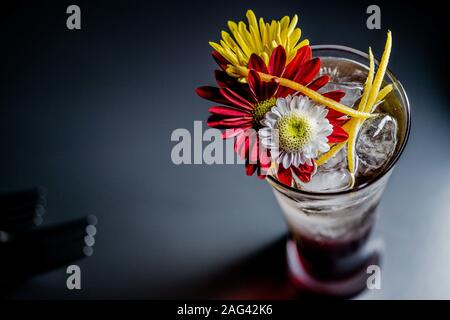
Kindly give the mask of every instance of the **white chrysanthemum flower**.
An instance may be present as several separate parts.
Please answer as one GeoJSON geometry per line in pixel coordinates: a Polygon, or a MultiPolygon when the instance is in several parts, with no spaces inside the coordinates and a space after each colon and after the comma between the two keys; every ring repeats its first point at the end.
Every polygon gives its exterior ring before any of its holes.
{"type": "Polygon", "coordinates": [[[328,112],[326,108],[303,96],[289,96],[285,98],[278,98],[274,107],[267,113],[262,121],[264,127],[259,130],[262,145],[271,151],[271,156],[273,160],[287,169],[292,165],[297,167],[305,163],[312,166],[312,160],[322,153],[326,152],[330,149],[327,137],[333,132],[333,128],[326,116],[328,112]]]}

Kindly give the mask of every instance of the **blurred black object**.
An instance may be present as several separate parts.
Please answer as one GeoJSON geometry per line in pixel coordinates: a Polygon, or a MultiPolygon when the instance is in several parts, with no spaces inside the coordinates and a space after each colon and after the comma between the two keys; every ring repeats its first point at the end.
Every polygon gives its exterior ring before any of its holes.
{"type": "Polygon", "coordinates": [[[96,230],[94,226],[97,222],[95,216],[90,216],[74,221],[48,227],[36,228],[43,222],[43,216],[46,211],[46,190],[40,187],[33,189],[0,194],[0,293],[4,293],[32,276],[64,266],[93,253],[94,237],[96,230]]]}
{"type": "Polygon", "coordinates": [[[5,193],[0,194],[0,230],[8,232],[15,232],[28,230],[41,224],[46,210],[46,192],[45,188],[39,187],[34,189],[5,193]]]}

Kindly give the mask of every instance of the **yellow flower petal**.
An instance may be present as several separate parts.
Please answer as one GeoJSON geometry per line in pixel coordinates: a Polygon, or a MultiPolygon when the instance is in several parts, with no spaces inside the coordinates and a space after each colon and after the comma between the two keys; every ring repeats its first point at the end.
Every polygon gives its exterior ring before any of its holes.
{"type": "Polygon", "coordinates": [[[257,20],[255,15],[253,11],[252,10],[248,10],[246,14],[249,24],[250,30],[254,29],[253,30],[253,32],[255,36],[255,39],[260,39],[259,29],[257,20]]]}
{"type": "Polygon", "coordinates": [[[288,31],[288,36],[293,33],[295,29],[298,22],[298,16],[296,15],[294,15],[289,26],[288,31]]]}
{"type": "Polygon", "coordinates": [[[301,30],[296,27],[298,20],[297,14],[291,18],[287,16],[283,17],[280,21],[273,20],[269,23],[265,23],[263,18],[258,19],[252,10],[246,11],[247,23],[242,21],[238,23],[231,21],[227,23],[230,33],[223,31],[221,35],[224,44],[220,47],[212,42],[211,46],[223,56],[231,64],[235,66],[247,66],[249,58],[253,53],[257,54],[267,62],[273,51],[278,45],[283,45],[285,49],[288,63],[293,59],[298,49],[303,46],[310,43],[304,40],[299,43],[301,36],[301,30]]]}

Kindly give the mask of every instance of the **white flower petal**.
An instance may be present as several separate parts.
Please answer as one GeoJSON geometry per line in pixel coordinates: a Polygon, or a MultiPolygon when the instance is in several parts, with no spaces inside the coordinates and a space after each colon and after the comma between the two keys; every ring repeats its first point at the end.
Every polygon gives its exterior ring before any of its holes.
{"type": "Polygon", "coordinates": [[[276,163],[280,164],[282,161],[286,152],[282,151],[284,150],[279,150],[279,151],[276,156],[276,158],[272,158],[276,161],[276,163]]]}
{"type": "Polygon", "coordinates": [[[280,100],[280,103],[277,103],[277,106],[281,114],[284,114],[288,112],[289,110],[288,103],[286,99],[281,98],[276,101],[280,100]]]}
{"type": "Polygon", "coordinates": [[[309,165],[313,164],[313,160],[321,153],[327,152],[330,148],[327,137],[332,133],[333,127],[327,118],[328,110],[323,106],[316,103],[307,97],[298,95],[290,95],[285,98],[278,98],[274,107],[266,115],[262,123],[264,127],[258,132],[263,146],[271,150],[271,156],[274,161],[286,168],[292,165],[297,167],[305,163],[309,165]],[[287,152],[279,147],[279,139],[277,127],[278,121],[282,118],[291,116],[297,115],[307,120],[311,126],[311,140],[297,152],[287,152]]]}
{"type": "Polygon", "coordinates": [[[286,103],[286,99],[282,98],[278,98],[276,101],[276,106],[280,108],[286,108],[287,104],[286,103]]]}
{"type": "Polygon", "coordinates": [[[258,131],[259,136],[262,137],[268,137],[272,136],[272,129],[268,127],[265,127],[263,128],[258,131]]]}
{"type": "Polygon", "coordinates": [[[318,148],[320,152],[325,153],[323,152],[328,152],[330,149],[330,145],[329,147],[328,143],[321,143],[318,148]]]}
{"type": "Polygon", "coordinates": [[[282,160],[282,164],[285,169],[288,169],[290,166],[292,162],[291,155],[290,153],[285,153],[285,155],[284,155],[282,160]]]}
{"type": "Polygon", "coordinates": [[[297,152],[294,157],[294,161],[293,162],[295,167],[296,167],[300,166],[301,162],[301,158],[299,154],[297,152]]]}
{"type": "Polygon", "coordinates": [[[293,110],[298,109],[298,97],[296,96],[294,96],[290,102],[289,107],[290,110],[293,110]]]}

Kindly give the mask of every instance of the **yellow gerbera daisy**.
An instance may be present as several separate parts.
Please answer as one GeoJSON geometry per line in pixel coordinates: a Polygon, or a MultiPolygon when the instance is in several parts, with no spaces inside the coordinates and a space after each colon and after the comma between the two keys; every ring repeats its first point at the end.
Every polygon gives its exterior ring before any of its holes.
{"type": "Polygon", "coordinates": [[[253,53],[257,54],[268,64],[272,52],[277,46],[282,45],[285,49],[288,63],[294,58],[297,51],[301,47],[310,44],[307,39],[300,42],[301,33],[301,29],[296,27],[298,19],[296,14],[292,18],[285,16],[279,21],[272,20],[270,24],[265,22],[263,18],[259,18],[259,24],[253,10],[248,10],[246,14],[248,21],[248,28],[246,23],[241,21],[237,23],[232,21],[227,22],[232,35],[225,31],[221,32],[222,39],[219,44],[211,41],[210,45],[219,53],[231,64],[235,66],[242,66],[247,67],[250,57],[253,53]]]}

